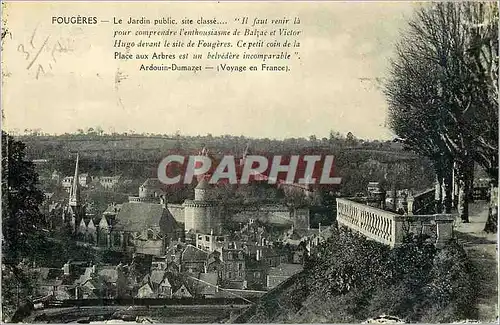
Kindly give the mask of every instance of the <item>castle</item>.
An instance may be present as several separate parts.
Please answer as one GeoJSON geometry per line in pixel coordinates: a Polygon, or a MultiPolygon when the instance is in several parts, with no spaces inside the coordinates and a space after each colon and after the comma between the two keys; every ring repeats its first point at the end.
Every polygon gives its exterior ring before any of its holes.
{"type": "Polygon", "coordinates": [[[92,217],[86,216],[85,207],[80,196],[80,185],[78,181],[78,166],[79,160],[77,155],[74,180],[70,190],[68,205],[64,208],[63,223],[78,240],[112,250],[141,253],[160,256],[164,254],[169,244],[173,241],[191,241],[194,245],[200,235],[216,238],[224,234],[223,225],[231,223],[243,224],[251,220],[259,220],[263,222],[287,227],[292,226],[296,229],[309,229],[309,209],[292,209],[280,203],[263,205],[233,206],[214,199],[212,190],[214,186],[209,184],[205,178],[201,178],[194,190],[194,199],[187,199],[181,204],[170,204],[165,194],[165,185],[154,178],[149,178],[139,187],[138,196],[130,196],[128,202],[120,204],[110,204],[102,216],[92,217]]]}

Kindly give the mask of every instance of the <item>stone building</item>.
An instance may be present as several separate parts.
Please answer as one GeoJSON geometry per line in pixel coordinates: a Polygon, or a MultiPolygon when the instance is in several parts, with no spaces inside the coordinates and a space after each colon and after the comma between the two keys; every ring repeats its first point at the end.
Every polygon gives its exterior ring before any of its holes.
{"type": "Polygon", "coordinates": [[[97,232],[97,242],[98,246],[105,247],[114,250],[139,253],[159,256],[164,254],[167,245],[170,241],[179,239],[177,238],[182,235],[182,228],[169,213],[164,205],[155,203],[139,202],[134,203],[126,203],[122,204],[115,217],[103,216],[99,224],[97,232]]]}
{"type": "Polygon", "coordinates": [[[221,212],[221,206],[215,202],[211,200],[210,186],[204,177],[198,184],[195,189],[195,195],[194,200],[185,200],[183,204],[184,210],[184,227],[187,232],[200,233],[206,234],[211,233],[217,235],[222,233],[221,212]]]}

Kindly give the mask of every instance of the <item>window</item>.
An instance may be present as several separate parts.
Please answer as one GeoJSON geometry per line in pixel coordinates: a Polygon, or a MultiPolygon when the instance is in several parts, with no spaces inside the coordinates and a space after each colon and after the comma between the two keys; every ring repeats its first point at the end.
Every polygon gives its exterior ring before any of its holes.
{"type": "Polygon", "coordinates": [[[209,236],[205,236],[205,241],[210,241],[210,237],[209,236]]]}
{"type": "Polygon", "coordinates": [[[254,275],[255,278],[259,279],[260,277],[260,272],[255,272],[254,275]]]}
{"type": "Polygon", "coordinates": [[[154,233],[150,228],[147,232],[147,236],[148,240],[153,240],[154,238],[154,233]]]}
{"type": "Polygon", "coordinates": [[[238,265],[238,270],[242,270],[242,265],[240,262],[238,265]]]}

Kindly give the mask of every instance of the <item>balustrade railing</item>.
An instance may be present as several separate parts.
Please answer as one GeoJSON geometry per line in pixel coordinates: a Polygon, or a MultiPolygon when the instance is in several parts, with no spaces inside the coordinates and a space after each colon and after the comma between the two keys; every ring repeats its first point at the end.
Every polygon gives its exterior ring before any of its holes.
{"type": "Polygon", "coordinates": [[[412,214],[416,215],[421,214],[426,214],[434,212],[435,208],[435,190],[436,189],[432,188],[414,195],[412,199],[408,197],[408,214],[412,214]]]}
{"type": "Polygon", "coordinates": [[[439,246],[452,237],[453,233],[453,224],[454,218],[450,215],[401,215],[370,206],[347,199],[337,198],[337,221],[339,225],[347,227],[362,234],[368,238],[393,247],[400,245],[405,235],[409,233],[429,235],[434,242],[439,246]]]}

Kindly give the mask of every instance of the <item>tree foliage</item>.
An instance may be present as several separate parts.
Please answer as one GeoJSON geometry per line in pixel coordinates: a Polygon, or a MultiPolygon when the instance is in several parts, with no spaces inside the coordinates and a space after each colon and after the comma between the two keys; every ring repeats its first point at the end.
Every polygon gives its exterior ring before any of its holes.
{"type": "Polygon", "coordinates": [[[419,10],[396,47],[396,57],[392,64],[389,80],[385,88],[390,108],[389,113],[390,126],[403,139],[404,143],[416,151],[432,158],[445,154],[461,161],[470,156],[487,169],[492,176],[496,177],[494,170],[498,164],[498,11],[496,3],[470,3],[437,3],[419,10]]]}
{"type": "Polygon", "coordinates": [[[30,256],[31,249],[30,244],[33,238],[33,235],[37,233],[43,225],[43,219],[39,210],[39,207],[43,200],[43,193],[37,188],[38,178],[32,162],[25,160],[25,145],[21,142],[15,140],[2,131],[2,225],[3,243],[2,247],[4,263],[18,263],[21,257],[30,256]]]}
{"type": "Polygon", "coordinates": [[[273,290],[260,301],[248,322],[327,323],[358,323],[384,314],[395,316],[408,322],[452,322],[465,319],[473,319],[477,317],[476,302],[478,297],[476,272],[462,247],[455,242],[449,242],[443,249],[438,249],[423,236],[408,234],[401,246],[393,249],[345,229],[341,228],[328,240],[315,248],[305,266],[305,270],[296,276],[279,290],[273,290]]]}
{"type": "Polygon", "coordinates": [[[498,165],[498,9],[497,3],[464,2],[466,3],[447,2],[426,4],[417,11],[397,45],[395,58],[392,62],[389,79],[385,86],[385,92],[389,105],[389,124],[405,145],[416,152],[430,158],[435,164],[437,173],[445,170],[449,175],[454,161],[459,183],[464,193],[464,220],[467,220],[467,197],[470,191],[470,181],[473,163],[478,162],[497,183],[498,165]]]}

